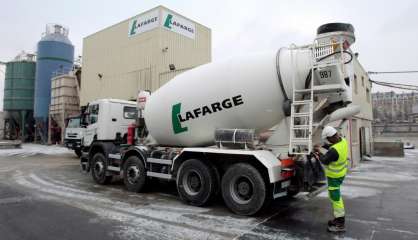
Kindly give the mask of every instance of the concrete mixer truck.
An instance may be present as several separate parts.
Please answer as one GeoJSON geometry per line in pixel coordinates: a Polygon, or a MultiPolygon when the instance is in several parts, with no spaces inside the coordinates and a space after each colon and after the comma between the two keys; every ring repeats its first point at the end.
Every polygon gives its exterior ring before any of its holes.
{"type": "Polygon", "coordinates": [[[322,169],[311,157],[312,142],[317,140],[321,127],[331,122],[346,119],[358,113],[360,108],[351,105],[351,82],[354,77],[352,61],[353,55],[350,46],[355,42],[354,29],[351,24],[332,23],[319,26],[314,43],[304,46],[284,47],[275,52],[242,56],[200,66],[177,76],[152,94],[140,90],[137,101],[138,115],[136,123],[128,129],[128,144],[120,145],[93,143],[86,158],[82,158],[81,163],[83,169],[91,172],[94,180],[101,184],[108,183],[114,175],[121,175],[128,191],[141,192],[153,178],[175,181],[180,198],[189,205],[204,206],[218,196],[222,197],[226,205],[232,212],[242,215],[252,215],[258,212],[272,200],[286,196],[292,196],[300,191],[311,190],[322,181],[322,169]]]}

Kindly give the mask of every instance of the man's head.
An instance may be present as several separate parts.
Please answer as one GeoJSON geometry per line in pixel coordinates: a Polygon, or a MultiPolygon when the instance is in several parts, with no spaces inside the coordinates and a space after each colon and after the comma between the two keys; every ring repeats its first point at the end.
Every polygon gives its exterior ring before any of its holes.
{"type": "Polygon", "coordinates": [[[323,129],[322,134],[322,139],[325,140],[325,139],[327,140],[332,144],[334,144],[340,141],[340,137],[336,129],[330,126],[327,126],[323,129]]]}

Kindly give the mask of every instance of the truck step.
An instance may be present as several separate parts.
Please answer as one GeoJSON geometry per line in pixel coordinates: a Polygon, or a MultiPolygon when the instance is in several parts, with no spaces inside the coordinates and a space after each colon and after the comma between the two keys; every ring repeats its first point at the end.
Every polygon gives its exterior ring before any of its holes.
{"type": "Polygon", "coordinates": [[[154,163],[168,165],[172,165],[172,160],[163,159],[153,158],[147,158],[147,162],[150,163],[154,163]]]}
{"type": "Polygon", "coordinates": [[[147,176],[152,177],[160,178],[169,180],[172,179],[172,175],[170,174],[161,173],[153,172],[147,172],[147,176]]]}
{"type": "Polygon", "coordinates": [[[120,172],[120,167],[110,166],[109,167],[108,165],[107,170],[110,171],[120,172]]]}
{"type": "Polygon", "coordinates": [[[108,158],[115,159],[121,159],[121,155],[119,154],[108,154],[108,158]]]}

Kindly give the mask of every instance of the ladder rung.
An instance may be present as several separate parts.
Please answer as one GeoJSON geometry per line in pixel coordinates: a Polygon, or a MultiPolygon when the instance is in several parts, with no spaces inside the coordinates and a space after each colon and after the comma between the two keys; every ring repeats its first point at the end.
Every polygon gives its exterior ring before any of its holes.
{"type": "Polygon", "coordinates": [[[294,138],[290,141],[293,143],[305,143],[305,142],[309,143],[310,141],[310,139],[308,138],[294,138]]]}
{"type": "Polygon", "coordinates": [[[293,91],[297,93],[302,93],[311,92],[311,89],[300,89],[298,90],[293,91]]]}
{"type": "Polygon", "coordinates": [[[292,104],[295,105],[303,105],[312,104],[312,101],[310,100],[304,100],[300,101],[293,101],[292,104]]]}
{"type": "Polygon", "coordinates": [[[300,130],[301,129],[309,129],[310,126],[308,125],[294,125],[293,128],[294,129],[300,130]]]}
{"type": "Polygon", "coordinates": [[[317,93],[324,93],[340,91],[345,91],[345,88],[340,84],[328,84],[324,85],[317,85],[313,87],[314,92],[317,93]]]}
{"type": "Polygon", "coordinates": [[[309,118],[310,114],[309,112],[302,112],[300,113],[293,113],[293,116],[296,117],[303,117],[308,116],[309,118]]]}

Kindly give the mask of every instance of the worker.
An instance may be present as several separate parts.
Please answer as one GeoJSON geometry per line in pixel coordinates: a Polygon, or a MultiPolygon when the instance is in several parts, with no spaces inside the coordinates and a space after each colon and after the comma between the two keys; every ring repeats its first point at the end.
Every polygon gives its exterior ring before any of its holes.
{"type": "Polygon", "coordinates": [[[348,147],[347,140],[339,135],[336,129],[330,126],[326,126],[322,132],[322,139],[328,141],[330,144],[325,145],[324,148],[329,148],[326,153],[321,152],[321,147],[317,143],[314,147],[313,156],[323,164],[325,169],[325,173],[327,178],[329,198],[332,204],[334,219],[329,221],[328,222],[328,231],[333,232],[345,232],[345,212],[343,200],[341,194],[340,188],[347,172],[348,162],[347,158],[348,154],[348,147]]]}

